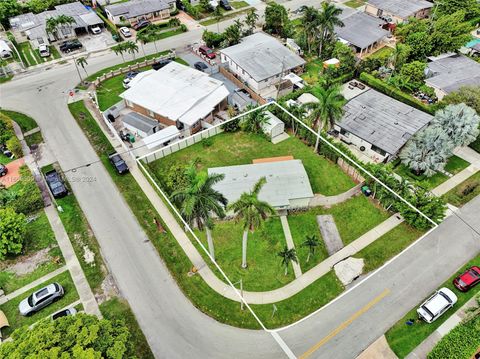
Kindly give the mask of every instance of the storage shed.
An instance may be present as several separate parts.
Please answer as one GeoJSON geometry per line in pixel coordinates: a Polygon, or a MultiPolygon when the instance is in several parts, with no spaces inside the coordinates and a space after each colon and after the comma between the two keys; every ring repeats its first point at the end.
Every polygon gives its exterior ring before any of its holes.
{"type": "Polygon", "coordinates": [[[265,114],[268,119],[268,122],[267,122],[262,126],[264,133],[270,137],[272,139],[284,133],[285,128],[285,124],[279,119],[269,111],[265,111],[265,114]]]}
{"type": "Polygon", "coordinates": [[[133,132],[141,137],[146,137],[155,133],[158,131],[160,125],[158,121],[142,115],[135,112],[131,112],[123,116],[123,123],[125,127],[129,130],[133,132]]]}

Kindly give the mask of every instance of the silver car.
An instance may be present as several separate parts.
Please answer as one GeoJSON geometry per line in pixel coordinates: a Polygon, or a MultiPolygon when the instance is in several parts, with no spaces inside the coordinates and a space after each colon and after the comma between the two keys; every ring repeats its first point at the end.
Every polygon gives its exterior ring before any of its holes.
{"type": "Polygon", "coordinates": [[[31,315],[55,301],[63,297],[64,293],[64,289],[59,283],[53,283],[35,292],[28,297],[21,301],[19,305],[19,311],[22,316],[27,316],[31,315]]]}

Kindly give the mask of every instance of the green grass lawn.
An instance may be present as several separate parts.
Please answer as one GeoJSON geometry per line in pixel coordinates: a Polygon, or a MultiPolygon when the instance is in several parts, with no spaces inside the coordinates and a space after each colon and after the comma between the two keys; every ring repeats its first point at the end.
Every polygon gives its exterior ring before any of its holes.
{"type": "Polygon", "coordinates": [[[445,166],[444,170],[454,175],[460,172],[464,169],[468,167],[470,164],[469,162],[455,155],[452,155],[445,166]]]}
{"type": "Polygon", "coordinates": [[[431,334],[464,304],[479,291],[474,289],[467,292],[463,293],[454,288],[452,281],[455,277],[462,273],[467,268],[473,265],[478,265],[480,261],[480,255],[478,255],[464,266],[448,280],[439,286],[439,288],[444,287],[450,288],[458,296],[458,301],[453,308],[449,310],[432,323],[429,324],[420,320],[416,320],[414,325],[409,326],[404,323],[410,318],[417,318],[416,307],[410,311],[391,328],[386,333],[386,337],[389,344],[392,349],[399,358],[404,358],[417,346],[431,334]]]}
{"type": "Polygon", "coordinates": [[[344,5],[354,8],[357,8],[361,6],[365,5],[365,1],[363,0],[350,0],[346,2],[345,1],[344,5]]]}
{"type": "Polygon", "coordinates": [[[7,335],[11,334],[16,329],[24,325],[30,325],[41,319],[42,319],[65,307],[79,299],[79,297],[69,272],[68,271],[61,274],[23,294],[1,305],[0,308],[5,314],[9,321],[10,327],[2,329],[2,334],[7,335]],[[61,299],[43,309],[29,317],[24,317],[19,313],[18,308],[19,303],[37,290],[45,286],[54,282],[58,282],[64,288],[65,294],[61,299]]]}
{"type": "Polygon", "coordinates": [[[222,133],[211,138],[213,142],[211,146],[205,147],[201,142],[151,163],[150,167],[161,181],[162,173],[167,173],[169,168],[175,164],[187,164],[193,160],[198,160],[199,169],[206,169],[214,167],[247,164],[251,164],[253,159],[290,155],[302,161],[308,174],[312,189],[316,193],[327,195],[335,195],[346,191],[354,186],[354,181],[336,165],[323,157],[313,153],[312,149],[293,136],[278,144],[274,145],[262,136],[239,131],[235,133],[222,133]]]}
{"type": "Polygon", "coordinates": [[[43,141],[43,137],[41,132],[39,131],[25,137],[25,140],[27,144],[29,147],[33,145],[42,143],[43,141]]]}
{"type": "Polygon", "coordinates": [[[243,8],[251,5],[245,1],[233,1],[229,3],[234,9],[238,9],[243,8]]]}
{"type": "Polygon", "coordinates": [[[27,41],[18,44],[18,50],[23,56],[26,62],[25,65],[28,66],[33,66],[43,62],[43,61],[38,62],[35,56],[35,54],[30,44],[31,43],[27,41]]]}
{"type": "MultiPolygon", "coordinates": [[[[290,265],[288,275],[284,276],[284,267],[281,267],[281,258],[276,254],[285,248],[286,243],[285,238],[279,217],[273,217],[265,222],[265,226],[253,233],[249,233],[247,256],[248,269],[241,268],[242,248],[242,238],[243,230],[240,223],[236,223],[233,221],[225,221],[216,223],[213,232],[213,237],[217,262],[233,282],[237,282],[242,278],[244,290],[255,291],[265,291],[275,289],[283,286],[294,279],[293,269],[290,265]]],[[[205,232],[197,232],[197,236],[201,239],[206,248],[208,249],[205,232]]],[[[206,260],[208,264],[211,260],[206,260]]]]}
{"type": "Polygon", "coordinates": [[[308,60],[307,65],[306,63],[305,71],[301,76],[308,84],[312,85],[318,82],[321,73],[323,69],[323,63],[320,59],[316,58],[315,58],[308,60]]]}
{"type": "Polygon", "coordinates": [[[12,75],[8,75],[10,76],[1,76],[0,79],[0,84],[5,83],[11,80],[11,78],[12,80],[14,76],[12,75]]]}
{"type": "Polygon", "coordinates": [[[378,268],[388,260],[396,255],[421,236],[424,232],[415,229],[404,223],[402,223],[385,234],[353,256],[356,258],[363,258],[365,265],[362,273],[367,273],[378,268]]]}
{"type": "Polygon", "coordinates": [[[128,328],[131,335],[130,340],[135,352],[133,353],[137,358],[146,359],[152,359],[154,358],[153,354],[143,333],[140,328],[135,316],[131,310],[128,302],[119,298],[114,298],[100,304],[100,309],[105,319],[114,320],[123,320],[128,328]]]}
{"type": "Polygon", "coordinates": [[[443,197],[446,202],[458,207],[462,206],[480,194],[480,172],[473,175],[454,188],[447,192],[443,197]]]}
{"type": "Polygon", "coordinates": [[[0,112],[4,114],[9,117],[19,125],[22,131],[23,132],[27,132],[33,129],[38,127],[38,126],[35,120],[25,114],[13,111],[5,110],[1,109],[0,112]]]}

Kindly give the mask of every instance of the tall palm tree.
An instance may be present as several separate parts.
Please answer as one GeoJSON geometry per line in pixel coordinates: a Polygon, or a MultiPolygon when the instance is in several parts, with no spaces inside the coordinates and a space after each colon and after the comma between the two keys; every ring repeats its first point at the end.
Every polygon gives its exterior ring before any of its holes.
{"type": "Polygon", "coordinates": [[[257,13],[255,8],[251,8],[247,13],[247,15],[245,19],[245,25],[247,26],[247,30],[245,31],[245,35],[252,35],[256,27],[256,24],[259,18],[259,16],[257,13]]]}
{"type": "Polygon", "coordinates": [[[247,251],[248,233],[249,231],[253,233],[256,229],[261,227],[268,216],[274,214],[275,212],[274,208],[270,206],[267,202],[259,200],[258,196],[262,188],[266,182],[266,178],[262,177],[254,186],[251,192],[244,192],[237,201],[228,205],[227,210],[234,212],[237,221],[242,221],[243,223],[242,256],[242,268],[247,268],[247,251]]]}
{"type": "Polygon", "coordinates": [[[207,172],[197,172],[194,164],[192,164],[186,169],[185,176],[186,174],[187,185],[183,188],[176,190],[171,196],[173,202],[179,209],[181,214],[191,226],[196,225],[200,231],[206,230],[209,252],[212,258],[215,259],[214,245],[212,236],[213,222],[211,218],[212,213],[221,218],[225,218],[225,208],[227,204],[227,199],[219,192],[213,189],[213,186],[224,179],[224,174],[207,174],[207,172]]]}
{"type": "Polygon", "coordinates": [[[307,258],[306,262],[308,263],[311,255],[314,255],[315,253],[316,248],[318,247],[320,243],[316,235],[310,235],[312,236],[307,236],[306,235],[305,240],[302,244],[303,247],[308,247],[309,252],[307,258]]]}
{"type": "Polygon", "coordinates": [[[315,41],[315,39],[318,29],[320,18],[320,14],[317,8],[311,7],[306,7],[303,13],[301,20],[301,26],[304,32],[308,50],[309,54],[311,52],[311,48],[315,41]]]}
{"type": "Polygon", "coordinates": [[[127,52],[132,54],[134,61],[135,59],[135,53],[138,53],[138,46],[135,42],[131,41],[127,41],[125,44],[125,47],[127,52]]]}
{"type": "Polygon", "coordinates": [[[321,9],[318,22],[319,22],[319,57],[321,58],[324,43],[328,36],[334,36],[334,27],[337,26],[343,27],[344,23],[339,19],[339,15],[341,14],[343,10],[330,3],[324,2],[321,9]]]}
{"type": "Polygon", "coordinates": [[[144,57],[146,57],[144,46],[149,40],[149,34],[145,31],[139,31],[141,32],[137,32],[136,39],[136,41],[140,42],[142,50],[144,57]]]}
{"type": "Polygon", "coordinates": [[[333,127],[336,121],[340,120],[343,114],[343,107],[346,101],[340,91],[340,86],[331,86],[326,89],[322,87],[317,88],[315,93],[320,102],[316,103],[309,103],[304,105],[307,109],[311,110],[310,116],[313,124],[313,128],[317,127],[317,136],[314,151],[318,153],[319,139],[322,129],[326,129],[327,130],[333,127]]]}
{"type": "Polygon", "coordinates": [[[390,77],[398,70],[400,69],[406,60],[410,52],[410,50],[409,46],[405,44],[397,43],[394,48],[388,59],[388,63],[392,68],[392,72],[390,73],[390,77]]]}
{"type": "Polygon", "coordinates": [[[111,48],[114,52],[117,55],[121,55],[123,63],[125,63],[124,52],[126,52],[127,49],[126,48],[125,43],[119,43],[119,44],[114,46],[111,48]]]}
{"type": "Polygon", "coordinates": [[[46,30],[47,34],[50,34],[54,36],[56,38],[55,33],[57,29],[58,23],[56,18],[54,17],[49,17],[46,21],[46,30]]]}
{"type": "Polygon", "coordinates": [[[293,248],[289,249],[286,245],[283,250],[276,254],[281,258],[281,262],[282,264],[285,268],[285,275],[289,274],[288,273],[288,268],[290,263],[293,262],[298,263],[298,260],[295,248],[293,248]]]}
{"type": "Polygon", "coordinates": [[[77,66],[78,65],[80,65],[88,77],[88,74],[85,68],[86,65],[88,65],[88,63],[85,57],[80,57],[76,59],[77,66]]]}

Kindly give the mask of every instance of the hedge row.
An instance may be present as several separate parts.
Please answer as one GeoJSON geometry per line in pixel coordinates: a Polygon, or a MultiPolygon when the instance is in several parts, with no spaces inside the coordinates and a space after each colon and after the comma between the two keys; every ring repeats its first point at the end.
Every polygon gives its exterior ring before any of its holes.
{"type": "Polygon", "coordinates": [[[360,75],[360,80],[365,83],[369,86],[397,100],[429,114],[434,115],[436,110],[435,106],[430,105],[426,105],[420,101],[414,98],[410,95],[405,93],[377,78],[369,74],[362,72],[360,75]]]}

